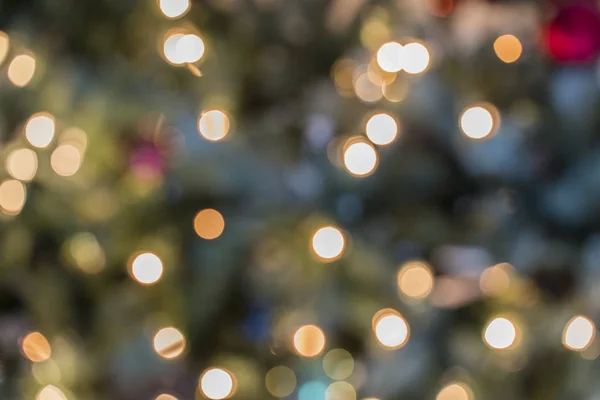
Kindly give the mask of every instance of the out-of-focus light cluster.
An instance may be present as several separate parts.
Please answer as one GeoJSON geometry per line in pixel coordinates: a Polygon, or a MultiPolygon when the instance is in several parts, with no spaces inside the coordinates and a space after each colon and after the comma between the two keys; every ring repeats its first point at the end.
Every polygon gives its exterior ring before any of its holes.
{"type": "Polygon", "coordinates": [[[204,42],[201,37],[196,34],[183,31],[179,29],[168,31],[163,40],[163,53],[166,60],[173,65],[181,65],[191,63],[195,63],[199,61],[204,57],[206,48],[204,42]]]}
{"type": "Polygon", "coordinates": [[[35,73],[36,67],[36,60],[34,56],[29,54],[21,54],[14,57],[8,67],[7,74],[9,81],[14,85],[18,87],[23,87],[28,85],[31,81],[35,73]]]}
{"type": "Polygon", "coordinates": [[[58,388],[52,385],[47,385],[40,390],[36,396],[36,400],[68,400],[67,396],[58,388]]]}
{"type": "Polygon", "coordinates": [[[154,349],[158,355],[166,359],[174,359],[181,355],[185,349],[186,345],[186,340],[182,333],[177,329],[173,327],[166,327],[159,330],[155,335],[153,341],[154,349]]]}
{"type": "Polygon", "coordinates": [[[459,121],[460,128],[466,136],[472,139],[482,139],[491,136],[498,128],[500,122],[499,119],[499,114],[494,106],[487,104],[469,106],[461,115],[459,121]]]}
{"type": "Polygon", "coordinates": [[[469,386],[462,382],[453,382],[444,386],[436,396],[436,400],[470,400],[474,399],[473,392],[469,386]]]}
{"type": "Polygon", "coordinates": [[[293,343],[294,349],[300,356],[310,358],[321,354],[325,347],[326,339],[324,332],[316,325],[306,325],[299,328],[295,333],[293,337],[293,343]]]}
{"type": "Polygon", "coordinates": [[[512,63],[518,60],[522,53],[522,45],[520,41],[517,37],[513,35],[507,34],[508,35],[503,35],[497,38],[493,46],[495,52],[499,59],[506,63],[512,63]]]}
{"type": "Polygon", "coordinates": [[[26,201],[26,188],[19,180],[4,180],[0,185],[0,210],[7,215],[16,215],[20,213],[26,201]]]}
{"type": "Polygon", "coordinates": [[[25,137],[32,146],[39,148],[45,148],[52,142],[55,132],[55,118],[50,114],[43,112],[32,115],[26,123],[25,128],[25,137]]]}
{"type": "Polygon", "coordinates": [[[51,348],[50,344],[46,338],[41,333],[37,332],[33,332],[24,337],[22,344],[22,351],[24,356],[31,361],[36,363],[45,361],[49,359],[51,355],[51,348]]]}
{"type": "Polygon", "coordinates": [[[377,113],[369,118],[365,127],[365,131],[367,136],[372,143],[382,146],[388,145],[396,139],[399,131],[399,127],[396,119],[389,114],[385,113],[377,113]]]}
{"type": "Polygon", "coordinates": [[[289,396],[294,392],[297,384],[297,379],[293,370],[285,366],[277,366],[268,371],[265,378],[265,384],[269,393],[275,397],[282,398],[289,396]]]}
{"type": "Polygon", "coordinates": [[[318,229],[313,235],[311,243],[311,246],[314,253],[321,261],[330,262],[339,259],[343,254],[345,246],[345,240],[344,235],[341,230],[333,226],[327,226],[318,229]]]}
{"type": "Polygon", "coordinates": [[[511,348],[518,344],[518,329],[515,323],[504,317],[496,317],[490,321],[486,327],[485,326],[483,337],[486,344],[493,349],[500,350],[510,349],[511,348]]]}
{"type": "Polygon", "coordinates": [[[401,293],[411,298],[420,299],[427,297],[432,291],[434,283],[434,277],[430,268],[426,263],[418,261],[410,261],[403,265],[398,272],[397,279],[398,287],[401,293]]]}
{"type": "Polygon", "coordinates": [[[217,238],[224,232],[225,222],[223,216],[217,210],[211,209],[206,209],[199,212],[194,219],[194,229],[197,235],[202,238],[208,240],[212,240],[217,238]]]}
{"type": "Polygon", "coordinates": [[[352,355],[347,351],[343,349],[334,349],[328,352],[327,352],[323,359],[323,370],[325,371],[326,375],[335,380],[343,380],[348,378],[353,373],[355,364],[352,355]]]}
{"type": "Polygon", "coordinates": [[[387,72],[398,72],[402,70],[411,75],[423,73],[429,67],[430,61],[430,54],[428,49],[421,43],[417,42],[413,42],[403,45],[396,41],[392,41],[384,44],[379,48],[376,54],[376,59],[378,64],[381,69],[387,72]]]}
{"type": "Polygon", "coordinates": [[[130,273],[135,280],[141,284],[146,285],[151,285],[157,283],[161,278],[163,274],[163,264],[160,258],[156,255],[152,253],[142,253],[133,257],[130,261],[130,273]]]}
{"type": "Polygon", "coordinates": [[[199,387],[203,395],[209,399],[214,400],[219,400],[231,397],[235,392],[235,381],[233,375],[224,369],[216,368],[212,368],[205,371],[200,378],[199,387]]]}
{"type": "Polygon", "coordinates": [[[373,328],[377,341],[384,347],[390,349],[397,349],[402,347],[407,343],[410,333],[409,325],[400,313],[392,309],[384,309],[377,312],[373,318],[373,328]]]}
{"type": "Polygon", "coordinates": [[[158,3],[160,9],[164,16],[170,19],[174,19],[179,18],[185,15],[189,10],[191,6],[190,0],[159,0],[158,3]]]}
{"type": "Polygon", "coordinates": [[[6,167],[9,174],[14,178],[23,181],[31,181],[35,176],[38,166],[38,161],[36,153],[30,149],[23,148],[14,150],[9,154],[6,160],[6,167]]]}
{"type": "Polygon", "coordinates": [[[563,344],[567,349],[575,351],[585,351],[592,343],[596,334],[596,328],[594,323],[587,317],[581,315],[573,317],[566,325],[563,332],[562,341],[563,344]]]}
{"type": "Polygon", "coordinates": [[[346,169],[350,174],[356,177],[366,177],[374,172],[378,164],[378,154],[373,145],[360,138],[352,138],[344,144],[343,155],[343,162],[346,169]]]}
{"type": "Polygon", "coordinates": [[[206,110],[202,112],[198,119],[198,129],[201,136],[210,141],[218,141],[223,139],[229,133],[230,127],[230,121],[228,115],[222,110],[213,109],[211,110],[206,110]]]}

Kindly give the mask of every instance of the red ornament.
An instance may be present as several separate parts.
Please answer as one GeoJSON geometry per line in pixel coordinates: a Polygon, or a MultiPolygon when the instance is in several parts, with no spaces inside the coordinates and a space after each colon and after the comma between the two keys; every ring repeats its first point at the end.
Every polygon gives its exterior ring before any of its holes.
{"type": "Polygon", "coordinates": [[[548,52],[553,59],[560,62],[570,64],[584,64],[592,62],[596,59],[600,51],[600,13],[594,3],[581,2],[573,4],[570,4],[559,10],[553,21],[545,28],[545,44],[548,52]]]}

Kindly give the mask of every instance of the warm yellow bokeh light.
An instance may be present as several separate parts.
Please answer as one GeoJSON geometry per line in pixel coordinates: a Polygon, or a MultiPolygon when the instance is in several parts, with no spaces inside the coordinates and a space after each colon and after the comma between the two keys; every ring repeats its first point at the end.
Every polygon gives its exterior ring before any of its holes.
{"type": "Polygon", "coordinates": [[[443,387],[437,395],[435,400],[471,400],[474,398],[473,393],[469,386],[464,383],[460,382],[453,382],[443,387]]]}
{"type": "Polygon", "coordinates": [[[205,45],[202,39],[198,35],[194,34],[185,34],[176,41],[175,50],[177,53],[178,60],[184,63],[194,63],[200,60],[204,56],[205,50],[205,45]]]}
{"type": "Polygon", "coordinates": [[[0,185],[0,210],[7,215],[15,215],[19,214],[25,204],[26,196],[26,190],[24,185],[19,180],[5,180],[0,185]]]}
{"type": "Polygon", "coordinates": [[[10,44],[10,40],[8,35],[4,32],[0,31],[0,64],[2,64],[6,58],[7,55],[9,50],[10,44]]]}
{"type": "Polygon", "coordinates": [[[403,265],[398,272],[397,278],[397,282],[400,292],[409,297],[419,299],[427,297],[432,291],[434,283],[434,277],[430,268],[426,263],[422,262],[411,261],[403,265]]]}
{"type": "Polygon", "coordinates": [[[161,395],[157,396],[155,400],[178,400],[177,398],[171,395],[165,394],[159,394],[161,395]]]}
{"type": "Polygon", "coordinates": [[[320,354],[324,350],[326,342],[325,334],[323,332],[320,328],[314,325],[307,325],[299,328],[295,333],[293,339],[294,350],[301,356],[306,357],[314,357],[320,354]]]}
{"type": "Polygon", "coordinates": [[[13,178],[23,181],[31,181],[35,176],[38,166],[38,161],[36,153],[30,149],[22,148],[24,149],[16,149],[9,154],[6,161],[6,169],[13,178]]]}
{"type": "Polygon", "coordinates": [[[58,175],[66,177],[74,175],[80,168],[82,160],[81,154],[78,148],[70,144],[59,145],[52,153],[50,160],[51,167],[58,175]]]}
{"type": "Polygon", "coordinates": [[[580,315],[571,319],[566,325],[563,332],[562,341],[563,345],[570,350],[579,351],[583,351],[587,349],[594,340],[596,333],[596,328],[594,323],[587,317],[580,315]]]}
{"type": "Polygon", "coordinates": [[[405,56],[403,67],[404,71],[410,74],[418,74],[424,72],[428,67],[430,63],[430,54],[427,48],[423,44],[415,42],[413,42],[404,46],[404,58],[405,56]]]}
{"type": "Polygon", "coordinates": [[[194,229],[197,235],[204,239],[210,240],[218,238],[224,232],[225,222],[223,217],[217,210],[211,209],[206,209],[199,212],[194,219],[194,229]]]}
{"type": "Polygon", "coordinates": [[[503,35],[497,38],[493,46],[495,52],[499,59],[506,63],[511,63],[517,61],[520,57],[522,53],[523,48],[521,43],[519,39],[513,35],[507,34],[508,35],[503,35]]]}
{"type": "Polygon", "coordinates": [[[486,344],[491,348],[500,350],[507,349],[516,344],[518,331],[515,324],[508,319],[503,317],[497,317],[490,321],[486,328],[485,328],[483,337],[486,344]]]}
{"type": "Polygon", "coordinates": [[[355,141],[345,147],[343,157],[345,167],[351,174],[357,177],[364,177],[373,173],[378,163],[378,155],[376,149],[369,143],[362,141],[355,141]]]}
{"type": "Polygon", "coordinates": [[[375,315],[373,323],[375,336],[380,344],[384,347],[392,349],[396,349],[402,347],[407,343],[409,336],[409,326],[403,317],[397,312],[393,310],[382,310],[375,315]]]}
{"type": "Polygon", "coordinates": [[[169,360],[177,357],[182,354],[186,346],[186,340],[182,333],[174,327],[167,327],[159,330],[155,335],[153,341],[154,349],[158,355],[169,360]]]}
{"type": "Polygon", "coordinates": [[[136,256],[131,263],[131,273],[135,280],[144,285],[150,285],[159,281],[163,274],[163,264],[160,258],[156,255],[152,253],[143,253],[136,256]]]}
{"type": "Polygon", "coordinates": [[[179,54],[177,50],[177,45],[179,41],[184,35],[184,34],[178,31],[177,32],[169,31],[165,36],[163,43],[163,52],[165,59],[169,62],[174,65],[180,65],[186,63],[179,54]]]}
{"type": "Polygon", "coordinates": [[[392,143],[397,137],[399,129],[398,124],[394,117],[386,113],[378,113],[369,118],[365,128],[367,137],[375,144],[383,146],[392,143]]]}
{"type": "Polygon", "coordinates": [[[106,259],[104,251],[93,234],[86,232],[75,234],[75,236],[68,242],[68,252],[74,264],[84,272],[91,274],[100,272],[104,267],[106,259]]]}
{"type": "Polygon", "coordinates": [[[367,72],[366,71],[359,74],[353,82],[354,87],[354,91],[357,97],[361,100],[366,103],[373,103],[379,101],[383,96],[383,92],[381,87],[375,84],[370,80],[367,72]]]}
{"type": "Polygon", "coordinates": [[[204,373],[200,379],[200,389],[205,397],[212,400],[219,400],[227,398],[233,395],[234,391],[234,377],[228,372],[219,368],[212,368],[204,372],[204,373]]]}
{"type": "Polygon", "coordinates": [[[37,332],[33,332],[24,337],[22,344],[22,351],[24,355],[28,359],[33,362],[41,362],[45,361],[49,359],[51,355],[51,347],[48,341],[41,333],[37,332]]]}
{"type": "Polygon", "coordinates": [[[486,107],[480,106],[472,106],[465,110],[460,117],[459,125],[463,133],[468,137],[474,139],[481,139],[491,135],[495,128],[495,123],[493,114],[486,107]]]}
{"type": "Polygon", "coordinates": [[[330,384],[326,391],[325,400],[356,400],[356,392],[354,388],[350,383],[341,381],[330,384]]]}
{"type": "Polygon", "coordinates": [[[222,111],[214,109],[214,110],[203,111],[198,120],[198,130],[203,137],[210,141],[218,141],[224,138],[228,134],[230,127],[230,121],[228,115],[222,111]]]}
{"type": "Polygon", "coordinates": [[[389,42],[382,45],[378,50],[376,54],[376,58],[378,66],[384,71],[389,72],[397,72],[403,69],[405,64],[405,51],[404,46],[397,42],[389,42]]]}
{"type": "Polygon", "coordinates": [[[488,296],[498,296],[507,291],[510,285],[510,277],[508,271],[511,265],[507,264],[501,264],[484,269],[481,275],[479,282],[481,291],[488,296]]]}
{"type": "Polygon", "coordinates": [[[29,84],[35,72],[36,66],[36,62],[35,58],[31,55],[27,54],[22,54],[15,57],[11,62],[8,68],[7,75],[12,84],[18,87],[23,87],[29,84]]]}
{"type": "Polygon", "coordinates": [[[343,349],[335,349],[328,352],[323,359],[323,368],[327,376],[335,380],[343,380],[349,377],[354,372],[354,360],[351,354],[347,351],[343,349]]]}
{"type": "Polygon", "coordinates": [[[39,113],[32,115],[26,123],[25,128],[25,136],[29,143],[34,147],[43,148],[47,147],[51,142],[55,133],[55,124],[54,117],[47,113],[39,113]]]}
{"type": "Polygon", "coordinates": [[[323,261],[333,261],[339,258],[343,253],[345,246],[345,239],[343,233],[338,228],[331,226],[327,226],[318,229],[314,234],[311,242],[314,253],[323,261]]]}
{"type": "Polygon", "coordinates": [[[52,385],[47,385],[39,391],[36,397],[36,400],[69,400],[66,396],[61,390],[56,387],[52,385]]]}
{"type": "Polygon", "coordinates": [[[275,397],[280,398],[286,397],[292,394],[296,388],[297,380],[296,376],[293,370],[285,366],[277,366],[268,371],[265,378],[265,385],[269,393],[275,397]]]}
{"type": "Polygon", "coordinates": [[[171,19],[175,19],[181,17],[187,13],[191,7],[190,0],[159,0],[158,3],[160,9],[164,16],[171,19]]]}
{"type": "Polygon", "coordinates": [[[88,138],[86,132],[79,128],[75,127],[71,127],[66,130],[60,135],[59,140],[59,144],[64,145],[68,144],[73,146],[77,148],[81,153],[85,152],[88,142],[88,138]]]}

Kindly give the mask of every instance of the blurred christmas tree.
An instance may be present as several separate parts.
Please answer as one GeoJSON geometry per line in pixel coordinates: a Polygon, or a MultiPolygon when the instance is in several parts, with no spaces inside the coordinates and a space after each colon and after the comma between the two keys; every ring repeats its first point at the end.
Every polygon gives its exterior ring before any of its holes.
{"type": "Polygon", "coordinates": [[[0,4],[1,147],[3,166],[0,187],[0,399],[137,400],[246,399],[351,400],[600,399],[596,362],[600,349],[594,322],[600,312],[598,206],[600,195],[598,127],[600,12],[592,1],[344,0],[173,0],[76,2],[33,0],[6,0],[0,4]]]}

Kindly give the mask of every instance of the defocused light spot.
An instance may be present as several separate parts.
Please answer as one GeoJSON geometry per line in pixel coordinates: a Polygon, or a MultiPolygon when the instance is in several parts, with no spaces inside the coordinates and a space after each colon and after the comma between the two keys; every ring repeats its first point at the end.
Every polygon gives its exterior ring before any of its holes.
{"type": "Polygon", "coordinates": [[[194,219],[194,229],[198,236],[204,239],[210,240],[218,238],[224,232],[225,222],[223,216],[217,211],[213,209],[206,209],[199,212],[194,219]]]}
{"type": "Polygon", "coordinates": [[[403,67],[405,72],[412,74],[418,74],[424,72],[428,68],[430,61],[430,55],[428,49],[421,43],[414,42],[406,45],[404,47],[405,58],[403,67]]]}
{"type": "Polygon", "coordinates": [[[372,60],[367,66],[366,72],[368,77],[371,82],[380,87],[390,84],[395,81],[397,77],[396,73],[387,72],[382,70],[376,62],[375,60],[372,60]]]}
{"type": "Polygon", "coordinates": [[[201,135],[209,141],[217,141],[223,139],[228,134],[230,127],[229,117],[222,110],[209,110],[203,112],[199,118],[198,123],[198,128],[201,135]]]}
{"type": "Polygon", "coordinates": [[[474,139],[481,139],[491,135],[495,128],[495,124],[494,117],[488,109],[482,106],[474,106],[466,109],[462,114],[460,118],[460,128],[467,137],[474,139]]]}
{"type": "Polygon", "coordinates": [[[30,117],[25,126],[25,135],[30,144],[34,146],[34,147],[43,148],[47,147],[51,142],[54,136],[55,130],[55,124],[54,117],[47,113],[37,113],[30,117]]]}
{"type": "Polygon", "coordinates": [[[66,396],[61,390],[56,387],[51,385],[47,385],[39,391],[36,397],[36,400],[69,400],[66,396]]]}
{"type": "Polygon", "coordinates": [[[495,52],[499,59],[506,63],[511,63],[517,61],[520,57],[522,53],[522,45],[518,38],[513,35],[503,35],[498,37],[494,43],[494,48],[495,52]]]}
{"type": "Polygon", "coordinates": [[[25,186],[20,182],[16,180],[6,180],[0,184],[0,208],[6,215],[15,215],[19,214],[25,204],[26,194],[25,186]]]}
{"type": "Polygon", "coordinates": [[[338,259],[343,253],[345,246],[345,239],[343,233],[338,228],[331,226],[319,228],[312,237],[312,249],[318,257],[324,261],[332,261],[338,259]]]}
{"type": "Polygon", "coordinates": [[[298,395],[298,400],[326,400],[326,393],[327,387],[324,383],[317,381],[310,381],[303,384],[300,388],[298,395]]]}
{"type": "Polygon", "coordinates": [[[11,62],[8,69],[7,74],[9,79],[13,85],[19,87],[23,87],[27,85],[31,80],[35,72],[36,66],[36,61],[34,57],[30,55],[26,54],[22,54],[15,57],[11,62]]]}
{"type": "Polygon", "coordinates": [[[298,329],[294,335],[293,340],[294,348],[298,354],[304,357],[314,357],[318,355],[323,351],[326,342],[325,335],[321,329],[314,325],[307,325],[298,329]]]}
{"type": "Polygon", "coordinates": [[[182,16],[187,13],[190,8],[190,0],[159,0],[159,6],[162,13],[168,18],[174,19],[182,16]]]}
{"type": "Polygon", "coordinates": [[[403,265],[398,272],[397,279],[399,290],[408,297],[419,299],[427,297],[432,292],[434,281],[433,273],[427,264],[420,262],[411,261],[403,265]]]}
{"type": "Polygon", "coordinates": [[[382,87],[376,85],[370,80],[368,74],[365,72],[361,72],[357,77],[354,82],[354,90],[357,97],[364,102],[368,103],[372,103],[376,102],[383,97],[382,87]]]}
{"type": "Polygon", "coordinates": [[[408,93],[408,85],[405,80],[397,79],[395,81],[388,84],[383,85],[382,90],[384,96],[388,101],[393,102],[399,102],[405,99],[408,93]]]}
{"type": "Polygon", "coordinates": [[[59,143],[62,145],[71,145],[78,149],[80,153],[85,152],[88,142],[88,138],[86,132],[79,128],[73,127],[69,128],[62,133],[59,138],[59,143]]]}
{"type": "Polygon", "coordinates": [[[265,383],[267,389],[272,396],[280,398],[286,397],[292,394],[295,389],[297,382],[296,376],[293,370],[284,366],[278,366],[273,368],[266,374],[265,383]]]}
{"type": "Polygon", "coordinates": [[[7,157],[6,166],[8,173],[14,178],[23,181],[29,181],[33,179],[37,171],[38,161],[36,153],[32,150],[23,148],[12,151],[7,157]]]}
{"type": "Polygon", "coordinates": [[[445,17],[449,15],[453,11],[454,7],[454,0],[437,0],[433,1],[429,1],[429,9],[432,14],[439,17],[445,17]]]}
{"type": "Polygon", "coordinates": [[[362,26],[360,32],[360,39],[362,44],[369,49],[374,49],[386,42],[392,37],[391,31],[382,15],[378,16],[374,16],[369,18],[362,26]]]}
{"type": "Polygon", "coordinates": [[[85,232],[76,235],[69,241],[68,248],[69,254],[74,264],[84,272],[92,274],[100,272],[104,268],[105,262],[105,255],[104,251],[93,234],[85,232]]]}
{"type": "Polygon", "coordinates": [[[375,169],[378,163],[378,157],[377,152],[371,144],[363,141],[356,141],[346,146],[343,154],[344,164],[347,170],[353,175],[359,177],[364,177],[370,175],[375,169]]]}
{"type": "Polygon", "coordinates": [[[203,40],[198,36],[194,34],[186,34],[178,39],[176,43],[175,49],[177,53],[177,59],[185,63],[193,63],[199,61],[203,56],[205,52],[205,46],[203,40]]]}
{"type": "Polygon", "coordinates": [[[393,310],[382,310],[375,315],[373,323],[374,327],[375,335],[380,344],[386,348],[395,349],[399,348],[405,345],[409,337],[409,326],[402,316],[397,312],[393,310]]]}
{"type": "Polygon", "coordinates": [[[81,165],[82,159],[80,151],[74,146],[70,144],[65,144],[59,146],[52,152],[50,162],[52,168],[58,175],[66,177],[74,175],[79,169],[81,165]]]}
{"type": "Polygon", "coordinates": [[[515,325],[509,320],[503,317],[499,317],[492,320],[485,329],[484,336],[485,343],[492,348],[501,350],[503,349],[507,349],[515,344],[517,337],[517,331],[515,325]]]}
{"type": "Polygon", "coordinates": [[[10,40],[8,35],[4,32],[0,31],[0,64],[2,64],[6,58],[7,55],[9,50],[10,44],[10,40]]]}
{"type": "Polygon", "coordinates": [[[397,72],[403,69],[405,64],[405,51],[404,46],[397,42],[388,42],[381,46],[378,50],[376,56],[377,63],[382,70],[388,72],[397,72]]]}
{"type": "Polygon", "coordinates": [[[341,59],[336,62],[332,67],[331,74],[337,90],[340,95],[347,97],[353,96],[353,77],[354,71],[357,67],[357,63],[353,60],[349,59],[341,59]]]}
{"type": "Polygon", "coordinates": [[[505,292],[510,287],[510,277],[506,269],[511,266],[508,264],[501,264],[484,269],[481,275],[479,283],[481,291],[488,296],[497,296],[505,292]]]}
{"type": "Polygon", "coordinates": [[[354,360],[351,354],[347,351],[343,349],[335,349],[328,352],[323,359],[323,368],[327,376],[335,380],[342,380],[348,378],[353,373],[354,367],[354,360]]]}
{"type": "Polygon", "coordinates": [[[35,362],[41,362],[45,361],[49,359],[51,355],[51,347],[48,341],[41,333],[37,332],[32,332],[27,335],[23,340],[22,345],[22,352],[30,361],[35,362]]]}
{"type": "Polygon", "coordinates": [[[214,400],[219,400],[227,398],[233,394],[234,388],[234,381],[232,375],[228,372],[222,369],[217,368],[213,368],[206,371],[202,376],[200,380],[200,388],[203,394],[208,398],[214,400]]]}
{"type": "Polygon", "coordinates": [[[162,394],[158,396],[157,396],[155,400],[179,400],[175,397],[167,394],[162,394]]]}
{"type": "Polygon", "coordinates": [[[186,346],[185,338],[180,331],[173,327],[167,327],[159,330],[154,337],[153,342],[154,348],[157,354],[166,359],[172,359],[177,357],[182,354],[186,346]]]}
{"type": "Polygon", "coordinates": [[[564,346],[571,350],[578,351],[582,351],[588,348],[594,339],[596,332],[596,328],[593,322],[585,316],[579,315],[570,320],[565,327],[562,340],[564,346]]]}
{"type": "Polygon", "coordinates": [[[45,361],[31,364],[31,373],[34,379],[40,384],[44,385],[56,383],[60,382],[62,378],[62,374],[59,365],[51,358],[45,361]]]}
{"type": "Polygon", "coordinates": [[[394,118],[390,115],[385,113],[380,113],[372,116],[366,123],[366,135],[375,145],[387,145],[391,143],[396,139],[398,132],[398,124],[394,118]]]}
{"type": "Polygon", "coordinates": [[[349,383],[340,381],[330,384],[326,391],[326,400],[356,400],[356,392],[353,386],[349,383]]]}
{"type": "Polygon", "coordinates": [[[179,41],[184,35],[183,33],[179,32],[169,31],[165,36],[163,43],[163,51],[165,59],[169,62],[174,65],[180,65],[185,63],[184,59],[180,55],[177,50],[177,45],[179,41]]]}
{"type": "Polygon", "coordinates": [[[163,264],[159,257],[152,253],[143,253],[136,256],[131,263],[131,272],[135,280],[142,284],[149,285],[153,284],[159,281],[163,273],[163,264]]]}
{"type": "Polygon", "coordinates": [[[436,400],[473,400],[473,395],[472,390],[465,384],[461,382],[453,382],[443,387],[440,391],[436,397],[436,400]]]}

